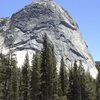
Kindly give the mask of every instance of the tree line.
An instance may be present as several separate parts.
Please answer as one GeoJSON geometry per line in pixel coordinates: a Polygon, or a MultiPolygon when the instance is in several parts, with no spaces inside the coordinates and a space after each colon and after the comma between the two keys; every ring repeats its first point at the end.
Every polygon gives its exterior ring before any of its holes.
{"type": "Polygon", "coordinates": [[[76,62],[76,60],[72,66],[69,66],[65,65],[63,56],[61,57],[61,61],[59,71],[57,68],[57,63],[54,50],[54,46],[50,43],[46,34],[45,33],[43,40],[43,48],[41,52],[37,51],[36,50],[36,54],[33,54],[32,64],[30,67],[28,53],[26,53],[25,61],[24,62],[22,68],[18,68],[16,65],[16,61],[14,52],[13,50],[9,50],[9,53],[6,55],[0,54],[0,100],[100,100],[100,73],[98,73],[97,79],[93,79],[89,73],[90,72],[85,72],[81,64],[78,67],[76,62]]]}

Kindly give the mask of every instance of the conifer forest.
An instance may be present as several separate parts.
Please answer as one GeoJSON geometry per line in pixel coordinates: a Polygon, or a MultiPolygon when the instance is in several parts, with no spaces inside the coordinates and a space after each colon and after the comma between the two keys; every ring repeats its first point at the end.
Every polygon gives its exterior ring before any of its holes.
{"type": "Polygon", "coordinates": [[[89,72],[84,70],[84,69],[81,64],[78,66],[76,61],[72,64],[70,66],[65,64],[63,56],[61,57],[60,68],[58,69],[57,65],[57,61],[55,56],[54,47],[49,41],[47,36],[46,33],[43,39],[43,47],[42,51],[38,51],[37,49],[35,54],[33,54],[32,62],[31,66],[29,63],[29,59],[28,52],[27,53],[22,67],[21,68],[17,67],[17,63],[14,51],[12,48],[10,48],[8,54],[4,55],[5,54],[0,53],[0,100],[100,100],[100,71],[96,79],[93,79],[89,72]]]}

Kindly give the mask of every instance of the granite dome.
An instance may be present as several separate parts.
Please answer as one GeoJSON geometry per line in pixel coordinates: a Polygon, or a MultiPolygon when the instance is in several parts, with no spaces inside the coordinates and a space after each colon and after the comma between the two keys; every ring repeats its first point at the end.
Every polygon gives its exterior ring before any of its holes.
{"type": "Polygon", "coordinates": [[[16,55],[18,60],[19,66],[21,66],[20,61],[23,57],[24,58],[27,51],[29,52],[30,58],[31,60],[31,54],[38,50],[40,51],[42,49],[43,35],[46,33],[49,39],[54,46],[55,48],[55,52],[58,63],[59,66],[59,62],[62,55],[64,56],[65,63],[68,64],[76,60],[79,61],[81,60],[84,68],[87,70],[89,70],[92,76],[96,77],[97,71],[95,64],[88,50],[88,47],[84,41],[79,30],[79,28],[77,24],[72,18],[67,11],[66,11],[52,0],[34,0],[31,4],[26,6],[22,9],[16,13],[13,14],[11,18],[1,18],[0,21],[0,44],[1,46],[4,50],[5,51],[10,47],[15,49],[16,55]]]}

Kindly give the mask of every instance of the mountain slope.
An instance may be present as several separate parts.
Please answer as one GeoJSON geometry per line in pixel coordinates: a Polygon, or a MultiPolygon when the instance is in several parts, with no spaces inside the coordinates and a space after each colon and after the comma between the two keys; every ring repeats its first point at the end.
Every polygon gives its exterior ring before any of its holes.
{"type": "Polygon", "coordinates": [[[35,53],[35,50],[41,50],[42,46],[43,35],[46,33],[48,37],[50,42],[54,45],[56,57],[58,61],[58,66],[62,55],[64,58],[66,64],[70,64],[70,62],[72,62],[76,60],[78,61],[81,60],[83,65],[86,70],[89,70],[93,77],[96,77],[97,71],[95,64],[88,50],[88,48],[81,35],[79,30],[78,26],[67,12],[53,1],[51,0],[35,0],[29,5],[28,5],[16,13],[11,16],[13,17],[6,19],[0,19],[0,44],[3,49],[4,52],[10,47],[15,49],[17,58],[18,60],[18,66],[21,66],[23,62],[23,60],[22,60],[25,56],[26,52],[28,51],[30,56],[30,60],[31,60],[31,56],[34,51],[35,53]]]}

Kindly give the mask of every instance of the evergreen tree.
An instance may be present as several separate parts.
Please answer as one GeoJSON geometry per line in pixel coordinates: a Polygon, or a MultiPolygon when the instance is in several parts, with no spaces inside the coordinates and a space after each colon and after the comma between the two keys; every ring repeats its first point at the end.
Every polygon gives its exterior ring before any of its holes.
{"type": "Polygon", "coordinates": [[[77,64],[75,63],[73,68],[70,70],[69,77],[69,100],[96,100],[96,89],[95,82],[89,73],[90,72],[85,72],[82,68],[82,66],[77,67],[79,66],[75,65],[77,64]]]}
{"type": "Polygon", "coordinates": [[[98,75],[96,81],[96,90],[97,96],[97,100],[100,100],[100,66],[96,67],[98,68],[98,75]]]}
{"type": "Polygon", "coordinates": [[[88,100],[96,100],[96,89],[95,82],[89,72],[88,72],[86,73],[85,74],[85,88],[84,86],[85,90],[85,99],[88,100]]]}
{"type": "MultiPolygon", "coordinates": [[[[52,85],[51,84],[52,89],[51,87],[52,91],[51,89],[52,94],[51,95],[53,96],[58,95],[58,77],[56,63],[56,59],[54,50],[54,46],[51,46],[51,72],[52,70],[51,74],[52,82],[51,81],[52,85]]],[[[55,100],[54,98],[53,100],[55,100]]]]}
{"type": "Polygon", "coordinates": [[[28,100],[29,98],[29,62],[28,53],[27,53],[25,58],[24,65],[22,67],[22,100],[28,100]]]}
{"type": "Polygon", "coordinates": [[[0,98],[3,100],[9,100],[9,93],[10,87],[10,83],[11,79],[10,81],[11,77],[11,68],[9,64],[9,62],[5,55],[1,54],[0,55],[0,82],[1,90],[1,94],[0,98]]]}
{"type": "MultiPolygon", "coordinates": [[[[87,100],[86,97],[86,91],[85,93],[86,89],[86,86],[85,88],[86,84],[86,77],[84,69],[83,68],[80,72],[80,80],[81,92],[81,100],[87,100]]],[[[82,68],[82,66],[79,67],[82,68]]]]}
{"type": "Polygon", "coordinates": [[[56,63],[55,59],[54,50],[51,45],[48,41],[47,35],[45,33],[43,44],[42,58],[41,69],[42,76],[41,77],[41,81],[42,81],[41,85],[42,99],[44,100],[48,100],[49,98],[53,98],[52,97],[56,92],[56,90],[54,86],[57,82],[55,81],[57,81],[56,76],[57,78],[56,74],[57,75],[56,67],[56,63]]]}
{"type": "Polygon", "coordinates": [[[73,67],[69,70],[69,73],[67,73],[64,62],[63,58],[62,56],[60,70],[59,75],[57,75],[56,60],[55,54],[54,52],[54,48],[50,43],[48,40],[46,33],[44,37],[42,55],[40,55],[37,51],[36,53],[33,57],[32,64],[32,69],[30,70],[28,54],[27,52],[24,63],[21,69],[16,67],[16,61],[14,51],[10,49],[9,53],[6,56],[2,54],[0,54],[0,100],[66,100],[68,96],[68,100],[100,100],[100,73],[98,73],[98,77],[97,77],[96,81],[92,78],[89,72],[85,72],[85,71],[80,64],[79,68],[76,63],[77,62],[75,62],[73,67]],[[69,74],[69,78],[68,76],[69,74]],[[59,79],[59,83],[58,81],[59,79]],[[69,92],[68,90],[69,88],[69,92]],[[96,94],[97,92],[97,96],[96,94]]]}
{"type": "Polygon", "coordinates": [[[31,85],[30,83],[31,87],[31,92],[30,97],[31,95],[31,100],[39,100],[40,95],[41,93],[40,88],[41,84],[41,80],[40,77],[41,79],[41,74],[40,70],[41,60],[40,56],[36,50],[36,54],[34,55],[33,56],[32,66],[31,79],[31,85]]]}
{"type": "Polygon", "coordinates": [[[67,91],[68,87],[68,79],[67,70],[66,70],[63,58],[62,56],[61,63],[59,76],[60,86],[60,95],[65,96],[67,96],[67,93],[68,89],[67,91]]]}
{"type": "Polygon", "coordinates": [[[77,65],[75,61],[74,66],[71,70],[69,74],[69,100],[81,100],[81,92],[80,79],[79,71],[77,65]]]}
{"type": "Polygon", "coordinates": [[[9,57],[8,55],[9,65],[11,70],[11,74],[9,82],[9,98],[7,99],[12,100],[17,100],[18,94],[17,87],[18,85],[17,80],[18,82],[17,77],[17,69],[15,56],[14,51],[10,49],[9,54],[8,53],[9,57]]]}
{"type": "Polygon", "coordinates": [[[22,88],[23,88],[22,83],[22,72],[20,68],[16,69],[19,71],[17,71],[18,83],[18,100],[22,100],[22,91],[23,93],[22,88]]]}
{"type": "Polygon", "coordinates": [[[16,67],[13,66],[12,70],[11,68],[11,74],[10,83],[9,96],[9,100],[18,100],[17,97],[18,96],[17,93],[18,93],[17,88],[17,71],[16,67]]]}
{"type": "Polygon", "coordinates": [[[97,100],[100,100],[100,73],[98,73],[96,86],[97,88],[97,100]]]}

